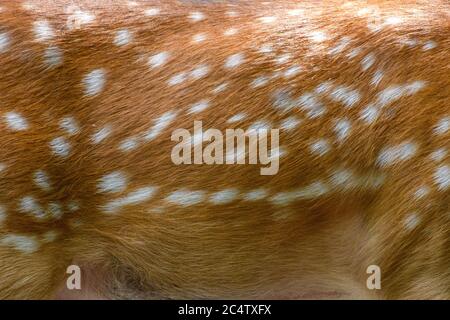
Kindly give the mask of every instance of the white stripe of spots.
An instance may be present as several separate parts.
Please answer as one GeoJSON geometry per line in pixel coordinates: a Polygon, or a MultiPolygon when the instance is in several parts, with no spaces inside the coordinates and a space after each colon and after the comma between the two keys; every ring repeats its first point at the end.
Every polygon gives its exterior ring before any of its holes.
{"type": "Polygon", "coordinates": [[[360,94],[357,90],[353,90],[347,87],[341,86],[337,86],[330,94],[330,96],[334,101],[343,103],[346,107],[351,107],[355,105],[360,99],[360,94]]]}
{"type": "Polygon", "coordinates": [[[94,133],[91,137],[91,139],[92,143],[97,144],[101,142],[105,139],[111,134],[112,130],[111,126],[109,125],[107,125],[105,126],[94,133]]]}
{"type": "Polygon", "coordinates": [[[128,44],[133,40],[133,36],[131,32],[127,29],[121,29],[116,32],[114,39],[114,44],[117,46],[124,46],[128,44]]]}
{"type": "Polygon", "coordinates": [[[182,189],[174,192],[173,192],[166,197],[166,201],[173,204],[178,205],[185,206],[189,206],[197,204],[203,201],[205,197],[205,193],[202,191],[192,191],[184,189],[182,189]]]}
{"type": "Polygon", "coordinates": [[[56,46],[49,46],[44,52],[44,59],[46,64],[51,68],[56,67],[61,64],[63,59],[62,55],[62,51],[56,46]]]}
{"type": "Polygon", "coordinates": [[[248,116],[244,113],[239,113],[231,117],[227,120],[227,123],[233,123],[238,122],[243,120],[248,116]]]}
{"type": "Polygon", "coordinates": [[[334,130],[337,136],[338,141],[342,141],[346,139],[349,134],[351,130],[351,124],[349,120],[345,119],[341,119],[337,121],[334,127],[334,130]]]}
{"type": "Polygon", "coordinates": [[[418,216],[416,212],[412,213],[407,216],[406,217],[404,221],[404,225],[407,230],[412,230],[417,227],[421,220],[419,216],[418,216]]]}
{"type": "Polygon", "coordinates": [[[189,18],[192,22],[197,22],[202,21],[205,17],[203,13],[201,12],[195,11],[197,12],[194,12],[190,13],[189,18]]]}
{"type": "Polygon", "coordinates": [[[35,39],[40,42],[43,42],[51,40],[55,37],[55,33],[52,27],[47,20],[38,20],[33,23],[33,30],[35,35],[35,39]]]}
{"type": "Polygon", "coordinates": [[[73,117],[64,117],[59,123],[60,128],[65,131],[66,131],[67,134],[71,136],[76,134],[79,132],[79,128],[77,123],[73,117]]]}
{"type": "Polygon", "coordinates": [[[13,112],[9,112],[4,115],[4,118],[9,128],[10,129],[16,131],[20,131],[28,129],[28,123],[26,119],[22,117],[19,113],[13,112]]]}
{"type": "Polygon", "coordinates": [[[2,53],[8,50],[10,45],[10,38],[8,33],[4,32],[2,33],[0,33],[0,53],[2,53]]]}
{"type": "Polygon", "coordinates": [[[384,107],[389,104],[405,96],[413,95],[425,87],[425,82],[421,81],[415,81],[408,84],[403,85],[391,86],[385,89],[378,93],[377,97],[376,102],[380,107],[384,107]]]}
{"type": "Polygon", "coordinates": [[[150,141],[157,137],[165,129],[173,122],[177,115],[177,112],[173,111],[168,111],[154,121],[154,125],[153,126],[144,136],[144,140],[150,141]]]}
{"type": "Polygon", "coordinates": [[[66,157],[70,154],[71,147],[70,143],[63,137],[59,137],[54,139],[50,142],[50,147],[55,155],[62,157],[66,157]]]}
{"type": "Polygon", "coordinates": [[[107,213],[114,213],[121,209],[122,207],[130,205],[136,205],[144,202],[152,198],[156,191],[158,187],[149,186],[147,187],[143,187],[129,193],[125,196],[111,201],[107,203],[107,204],[103,206],[103,211],[107,213]]]}
{"type": "Polygon", "coordinates": [[[329,191],[329,187],[324,183],[320,181],[317,181],[303,188],[287,192],[281,192],[276,194],[269,199],[273,204],[278,205],[285,205],[290,203],[294,201],[305,199],[312,199],[320,197],[324,195],[329,191]]]}
{"type": "Polygon", "coordinates": [[[28,254],[33,253],[39,249],[39,244],[35,237],[33,236],[25,236],[14,234],[8,234],[0,238],[0,244],[4,246],[12,247],[17,250],[24,253],[28,254]]]}
{"type": "Polygon", "coordinates": [[[330,148],[330,146],[327,140],[323,139],[319,139],[311,144],[310,147],[311,152],[316,155],[321,156],[322,156],[329,152],[330,148]]]}
{"type": "Polygon", "coordinates": [[[115,171],[100,178],[97,187],[98,192],[105,193],[114,193],[121,192],[125,190],[128,182],[127,183],[127,178],[125,174],[119,171],[115,171]]]}
{"type": "Polygon", "coordinates": [[[205,110],[209,107],[209,101],[207,100],[202,100],[192,105],[189,109],[188,113],[192,114],[193,113],[197,113],[201,112],[205,110]]]}
{"type": "Polygon", "coordinates": [[[435,125],[434,132],[436,135],[442,135],[448,132],[450,127],[450,117],[446,117],[442,119],[435,125]]]}
{"type": "Polygon", "coordinates": [[[361,63],[362,69],[363,71],[367,71],[370,67],[372,67],[376,60],[375,55],[372,53],[370,53],[362,59],[361,63]]]}
{"type": "Polygon", "coordinates": [[[230,56],[226,59],[225,64],[224,63],[225,68],[230,69],[235,68],[242,64],[244,61],[244,56],[242,53],[238,53],[230,56]]]}
{"type": "Polygon", "coordinates": [[[149,57],[148,62],[149,67],[154,69],[160,67],[166,63],[170,56],[168,52],[161,52],[149,57]]]}
{"type": "Polygon", "coordinates": [[[450,167],[447,165],[442,165],[435,170],[434,176],[434,180],[439,190],[443,191],[448,189],[450,186],[450,167]]]}
{"type": "Polygon", "coordinates": [[[230,203],[236,199],[239,193],[238,190],[234,189],[227,189],[212,194],[209,199],[209,202],[217,205],[230,203]]]}
{"type": "Polygon", "coordinates": [[[280,124],[280,128],[287,131],[290,131],[296,128],[302,121],[296,117],[294,115],[283,120],[280,124]]]}
{"type": "Polygon", "coordinates": [[[407,160],[412,158],[416,153],[418,148],[416,144],[412,142],[404,142],[400,144],[395,146],[382,149],[379,155],[377,160],[377,164],[382,167],[387,167],[407,160]]]}
{"type": "Polygon", "coordinates": [[[47,174],[42,170],[37,170],[34,174],[34,180],[35,184],[43,190],[45,191],[49,191],[51,188],[50,180],[47,174]]]}
{"type": "Polygon", "coordinates": [[[258,201],[263,199],[267,197],[268,195],[268,191],[262,188],[260,188],[248,192],[243,195],[243,200],[248,201],[258,201]]]}
{"type": "Polygon", "coordinates": [[[102,91],[106,81],[105,79],[106,75],[106,73],[104,69],[95,69],[87,74],[84,78],[83,81],[85,91],[85,95],[90,96],[94,96],[98,94],[102,91]]]}
{"type": "Polygon", "coordinates": [[[30,196],[26,196],[21,199],[19,203],[19,211],[24,213],[31,214],[36,217],[36,218],[41,219],[45,218],[46,214],[44,209],[41,206],[34,198],[30,196]]]}

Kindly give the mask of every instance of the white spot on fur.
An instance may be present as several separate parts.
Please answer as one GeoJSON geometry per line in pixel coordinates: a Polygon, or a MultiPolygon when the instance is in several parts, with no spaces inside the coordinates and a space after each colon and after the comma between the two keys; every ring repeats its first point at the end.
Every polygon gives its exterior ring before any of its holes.
{"type": "Polygon", "coordinates": [[[405,228],[409,230],[412,230],[417,227],[417,226],[420,222],[420,219],[417,213],[411,213],[405,218],[404,223],[405,228]]]}
{"type": "Polygon", "coordinates": [[[170,86],[174,86],[183,83],[187,78],[187,74],[184,72],[180,72],[182,73],[179,73],[169,79],[168,83],[170,86]]]}
{"type": "Polygon", "coordinates": [[[430,159],[437,162],[443,161],[447,154],[447,150],[444,148],[439,148],[430,154],[430,159]]]}
{"type": "Polygon", "coordinates": [[[62,217],[63,213],[61,204],[60,204],[56,202],[51,202],[50,204],[49,202],[48,208],[49,212],[53,218],[58,219],[59,219],[62,217]]]}
{"type": "Polygon", "coordinates": [[[137,137],[132,137],[124,140],[120,143],[119,148],[121,151],[126,152],[136,149],[139,144],[137,137]]]}
{"type": "Polygon", "coordinates": [[[450,186],[450,167],[447,165],[442,165],[435,170],[434,177],[435,182],[438,187],[439,190],[444,191],[442,190],[447,190],[450,186]]]}
{"type": "Polygon", "coordinates": [[[10,38],[8,33],[4,32],[2,33],[0,33],[0,53],[7,51],[10,45],[10,38]]]}
{"type": "Polygon", "coordinates": [[[31,236],[25,236],[13,234],[8,234],[0,238],[0,242],[3,246],[7,246],[12,247],[17,250],[24,253],[28,254],[33,253],[39,249],[39,244],[35,237],[31,236]]]}
{"type": "Polygon", "coordinates": [[[362,59],[361,63],[362,69],[363,71],[367,71],[370,67],[372,67],[376,60],[375,55],[372,53],[370,53],[362,59]]]}
{"type": "Polygon", "coordinates": [[[450,117],[445,117],[438,122],[434,129],[434,133],[437,135],[442,135],[448,132],[450,128],[450,117]]]}
{"type": "Polygon", "coordinates": [[[343,104],[347,107],[351,107],[355,105],[360,99],[360,94],[357,90],[353,90],[347,87],[342,86],[338,86],[332,91],[330,95],[333,101],[344,103],[343,104]]]}
{"type": "Polygon", "coordinates": [[[105,76],[106,74],[104,69],[95,69],[87,74],[83,80],[84,88],[85,86],[85,95],[90,96],[94,96],[98,94],[102,91],[105,84],[105,76]]]}
{"type": "Polygon", "coordinates": [[[275,59],[275,63],[278,65],[282,65],[287,63],[291,59],[291,55],[289,53],[285,53],[285,54],[279,56],[275,59]]]}
{"type": "Polygon", "coordinates": [[[24,118],[19,114],[15,112],[9,112],[4,115],[4,118],[9,128],[10,129],[16,131],[20,131],[28,129],[28,123],[26,119],[24,118]]]}
{"type": "Polygon", "coordinates": [[[197,113],[201,112],[205,110],[209,107],[209,101],[207,100],[202,100],[192,105],[189,110],[189,113],[197,113]]]}
{"type": "Polygon", "coordinates": [[[238,33],[238,29],[236,28],[230,28],[226,30],[225,29],[224,36],[230,36],[234,35],[238,33]]]}
{"type": "Polygon", "coordinates": [[[44,243],[48,243],[53,242],[57,239],[58,235],[58,232],[51,230],[46,232],[42,235],[42,240],[44,243]]]}
{"type": "Polygon", "coordinates": [[[379,113],[379,109],[376,107],[372,105],[370,105],[361,111],[360,118],[363,121],[367,124],[372,124],[378,117],[379,113]]]}
{"type": "Polygon", "coordinates": [[[414,194],[414,197],[417,199],[421,199],[427,196],[430,192],[430,188],[427,186],[422,186],[416,190],[414,194]]]}
{"type": "Polygon", "coordinates": [[[148,61],[148,65],[152,68],[157,68],[165,64],[167,61],[169,57],[169,53],[165,52],[161,52],[159,53],[154,55],[150,57],[148,61]]]}
{"type": "Polygon", "coordinates": [[[238,54],[234,54],[228,57],[225,62],[225,68],[229,69],[234,68],[240,65],[244,62],[244,55],[241,53],[236,53],[238,54]]]}
{"type": "Polygon", "coordinates": [[[209,201],[214,204],[218,205],[221,204],[225,204],[229,203],[233,201],[237,198],[239,192],[235,189],[227,189],[215,193],[211,195],[209,201]]]}
{"type": "Polygon", "coordinates": [[[338,43],[336,46],[329,50],[329,54],[334,55],[338,54],[345,50],[345,49],[349,44],[351,41],[350,37],[346,36],[344,36],[338,43]]]}
{"type": "Polygon", "coordinates": [[[70,212],[74,212],[79,210],[80,208],[79,203],[76,201],[72,201],[68,203],[67,208],[70,212]]]}
{"type": "Polygon", "coordinates": [[[382,150],[377,160],[378,165],[382,167],[387,167],[409,159],[413,157],[416,153],[418,148],[416,144],[411,142],[405,142],[398,145],[386,148],[382,150]]]}
{"type": "Polygon", "coordinates": [[[263,76],[260,76],[252,81],[252,85],[251,83],[252,88],[257,88],[265,85],[269,82],[268,81],[267,77],[263,76]]]}
{"type": "Polygon", "coordinates": [[[268,191],[262,188],[260,188],[248,192],[243,195],[243,199],[247,201],[258,201],[263,199],[267,197],[268,195],[268,191]]]}
{"type": "Polygon", "coordinates": [[[437,43],[433,41],[429,40],[431,41],[428,41],[423,45],[422,50],[425,51],[431,50],[437,47],[437,43]]]}
{"type": "Polygon", "coordinates": [[[310,145],[310,149],[312,153],[317,155],[322,156],[329,152],[330,148],[330,146],[327,140],[323,139],[320,139],[314,142],[310,145]]]}
{"type": "Polygon", "coordinates": [[[114,44],[117,46],[124,46],[128,44],[132,41],[133,37],[132,33],[127,29],[121,29],[116,32],[114,39],[114,44]]]}
{"type": "Polygon", "coordinates": [[[329,191],[329,187],[324,183],[320,181],[317,181],[303,188],[287,192],[281,192],[276,194],[270,198],[271,202],[277,205],[285,205],[290,203],[294,201],[305,199],[312,199],[317,198],[324,195],[329,191]]]}
{"type": "Polygon", "coordinates": [[[66,117],[62,119],[59,124],[61,129],[63,129],[69,135],[74,135],[78,133],[79,132],[79,128],[77,123],[73,117],[66,117]]]}
{"type": "Polygon", "coordinates": [[[261,17],[257,19],[263,23],[267,24],[274,23],[277,19],[277,17],[271,16],[264,16],[266,17],[261,17]]]}
{"type": "Polygon", "coordinates": [[[189,19],[194,22],[198,22],[203,20],[205,18],[204,13],[196,11],[198,12],[193,12],[189,15],[189,19]]]}
{"type": "Polygon", "coordinates": [[[55,155],[63,157],[67,157],[70,153],[71,147],[70,143],[63,137],[59,137],[54,139],[50,142],[50,146],[52,150],[55,155]]]}
{"type": "Polygon", "coordinates": [[[338,141],[342,141],[346,139],[349,134],[351,130],[351,124],[349,120],[345,119],[341,119],[337,121],[334,127],[334,130],[337,136],[338,141]]]}
{"type": "Polygon", "coordinates": [[[362,49],[358,47],[353,49],[347,54],[347,58],[349,59],[352,59],[359,55],[362,51],[362,49]]]}
{"type": "Polygon", "coordinates": [[[246,118],[246,114],[244,113],[239,113],[231,117],[227,120],[227,123],[233,123],[241,121],[245,119],[246,118]]]}
{"type": "Polygon", "coordinates": [[[318,43],[322,42],[328,39],[328,37],[326,33],[322,31],[314,31],[310,33],[309,37],[311,41],[318,43]]]}
{"type": "Polygon", "coordinates": [[[202,78],[206,76],[209,72],[209,67],[206,65],[204,64],[197,67],[192,71],[191,70],[190,76],[195,80],[201,79],[202,78]]]}
{"type": "Polygon", "coordinates": [[[152,198],[157,189],[156,187],[150,186],[146,186],[148,187],[143,187],[129,193],[125,196],[114,200],[109,202],[104,206],[103,205],[103,210],[108,213],[112,213],[116,212],[120,209],[125,206],[132,205],[136,205],[144,202],[152,198]]]}
{"type": "Polygon", "coordinates": [[[36,217],[36,218],[41,219],[45,218],[46,214],[45,211],[34,198],[30,196],[26,196],[21,199],[19,203],[19,211],[24,213],[31,214],[36,217]]]}
{"type": "Polygon", "coordinates": [[[193,36],[193,42],[196,43],[200,43],[206,40],[207,39],[207,35],[204,33],[200,33],[193,36]]]}
{"type": "Polygon", "coordinates": [[[329,93],[333,86],[333,85],[331,81],[327,81],[318,85],[315,89],[315,93],[320,94],[329,93]]]}
{"type": "Polygon", "coordinates": [[[300,66],[296,65],[289,67],[284,73],[284,77],[286,78],[290,78],[297,75],[303,69],[300,66]]]}
{"type": "Polygon", "coordinates": [[[384,76],[383,72],[381,70],[377,70],[372,78],[371,83],[374,87],[378,86],[384,76]]]}
{"type": "Polygon", "coordinates": [[[173,122],[177,115],[177,112],[173,111],[168,111],[155,120],[154,123],[153,127],[144,135],[144,139],[148,141],[152,140],[157,136],[173,122]]]}
{"type": "Polygon", "coordinates": [[[226,83],[222,83],[224,84],[221,84],[214,88],[212,92],[215,94],[217,94],[223,92],[228,86],[228,84],[226,83]]]}
{"type": "Polygon", "coordinates": [[[0,227],[1,225],[5,220],[6,218],[6,211],[4,207],[0,205],[0,227]]]}
{"type": "Polygon", "coordinates": [[[99,181],[97,186],[98,192],[105,193],[115,193],[124,191],[127,185],[127,179],[124,173],[123,173],[119,171],[115,171],[102,177],[99,181]]]}
{"type": "Polygon", "coordinates": [[[307,111],[308,115],[308,117],[313,118],[315,118],[321,116],[325,113],[326,109],[323,105],[314,94],[308,92],[304,94],[298,99],[298,102],[303,110],[307,111]]]}
{"type": "Polygon", "coordinates": [[[51,40],[55,37],[55,33],[52,27],[47,20],[38,20],[33,23],[33,30],[35,35],[35,39],[40,42],[43,42],[51,40]]]}
{"type": "Polygon", "coordinates": [[[67,19],[67,23],[66,23],[69,30],[80,29],[84,24],[88,24],[92,23],[95,19],[95,15],[87,11],[80,10],[77,6],[70,6],[67,12],[69,15],[67,19]]]}
{"type": "Polygon", "coordinates": [[[265,44],[261,46],[259,50],[259,53],[266,54],[273,52],[273,48],[272,46],[268,44],[265,44]]]}
{"type": "Polygon", "coordinates": [[[105,139],[111,134],[112,130],[111,126],[107,125],[105,126],[94,133],[91,137],[91,141],[95,144],[97,144],[101,142],[105,139]]]}
{"type": "Polygon", "coordinates": [[[283,120],[280,124],[280,128],[284,130],[289,131],[295,129],[302,121],[296,117],[294,115],[283,120]]]}
{"type": "Polygon", "coordinates": [[[147,16],[154,16],[159,15],[161,10],[158,8],[149,8],[145,10],[144,13],[147,16]]]}
{"type": "Polygon", "coordinates": [[[42,170],[39,170],[34,173],[34,180],[35,184],[45,191],[47,191],[51,189],[50,179],[48,177],[46,173],[42,170]]]}
{"type": "Polygon", "coordinates": [[[184,189],[183,189],[173,192],[166,197],[166,201],[173,204],[184,206],[189,206],[197,204],[203,201],[205,196],[205,195],[203,191],[192,191],[184,189]]]}
{"type": "Polygon", "coordinates": [[[61,64],[63,59],[61,50],[56,46],[51,46],[47,48],[46,49],[44,53],[44,58],[45,62],[48,66],[52,68],[57,66],[61,64]]]}

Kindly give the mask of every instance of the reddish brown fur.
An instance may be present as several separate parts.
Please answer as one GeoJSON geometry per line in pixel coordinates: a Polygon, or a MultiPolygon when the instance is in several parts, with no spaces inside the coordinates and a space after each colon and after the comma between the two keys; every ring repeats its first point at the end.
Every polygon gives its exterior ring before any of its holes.
{"type": "MultiPolygon", "coordinates": [[[[57,232],[56,241],[40,242],[38,251],[26,255],[9,246],[0,246],[0,298],[51,298],[66,279],[66,267],[75,262],[101,273],[99,284],[105,296],[175,298],[327,298],[326,293],[335,292],[337,298],[450,298],[449,212],[450,189],[438,190],[432,178],[438,164],[428,158],[435,149],[450,147],[448,131],[439,137],[432,132],[437,122],[449,114],[450,7],[446,1],[369,1],[379,6],[382,18],[394,14],[412,18],[411,8],[426,13],[413,21],[371,32],[367,27],[367,17],[354,14],[367,3],[334,1],[301,3],[307,12],[307,24],[286,15],[285,10],[296,7],[300,2],[285,0],[263,5],[257,2],[203,4],[171,1],[143,2],[129,8],[125,1],[96,1],[96,7],[79,0],[79,6],[96,14],[96,21],[71,31],[66,28],[65,0],[26,10],[18,3],[7,3],[0,14],[0,31],[10,32],[10,49],[0,54],[0,90],[1,116],[8,111],[18,111],[30,122],[27,131],[12,131],[0,120],[0,162],[8,166],[0,174],[0,204],[6,208],[6,218],[0,226],[0,237],[10,234],[35,236],[40,240],[47,231],[57,232]],[[205,128],[247,127],[256,120],[268,120],[277,128],[281,120],[294,114],[304,121],[291,132],[280,131],[280,143],[289,152],[281,158],[279,174],[272,176],[261,176],[257,165],[174,165],[170,158],[172,129],[191,128],[194,120],[202,120],[205,128]],[[237,187],[241,193],[263,186],[273,194],[292,190],[326,178],[337,168],[350,168],[360,175],[385,176],[383,185],[377,189],[334,190],[320,198],[297,201],[280,207],[265,199],[251,203],[239,199],[223,206],[203,203],[188,207],[170,205],[163,200],[171,192],[183,187],[210,192],[237,187]],[[352,109],[326,99],[327,115],[310,120],[302,109],[293,109],[283,113],[273,107],[272,92],[287,87],[295,98],[328,80],[360,90],[362,98],[352,109]],[[116,170],[126,170],[130,182],[122,195],[149,184],[160,187],[154,197],[142,204],[127,207],[116,215],[106,214],[98,208],[113,196],[96,192],[99,178],[116,170]],[[376,98],[377,93],[391,85],[408,83],[417,80],[427,81],[426,87],[414,95],[402,97],[371,126],[357,122],[362,109],[376,98]],[[81,210],[41,222],[17,210],[20,197],[32,194],[43,207],[50,201],[78,201],[81,210]],[[287,69],[256,50],[265,43],[274,43],[275,57],[287,52],[305,69],[293,78],[278,78],[255,90],[249,85],[256,77],[287,69]],[[157,138],[125,154],[117,148],[121,140],[146,131],[157,117],[173,108],[180,112],[172,124],[157,138]],[[63,51],[63,63],[52,69],[45,66],[42,56],[49,43],[34,41],[32,22],[45,17],[57,32],[52,42],[63,51]],[[81,129],[77,135],[67,138],[72,147],[69,157],[63,159],[52,154],[48,142],[62,134],[57,122],[68,115],[75,117],[81,129]],[[384,148],[408,140],[413,140],[420,146],[413,158],[383,169],[375,161],[384,148]],[[86,74],[97,67],[107,70],[105,88],[95,97],[84,97],[82,81],[86,74]],[[211,72],[203,79],[171,87],[166,84],[169,77],[203,63],[208,63],[211,72]],[[315,25],[335,36],[313,49],[303,30],[315,25]],[[366,290],[366,267],[377,264],[382,269],[382,290],[366,290]],[[333,129],[336,119],[346,117],[353,124],[349,138],[339,144],[333,129]],[[318,138],[328,138],[333,149],[320,159],[309,151],[310,143],[318,138]],[[171,51],[169,62],[155,71],[147,66],[147,56],[163,51],[171,51]],[[123,47],[113,45],[114,31],[125,27],[134,32],[133,43],[123,47]],[[53,184],[51,192],[42,191],[32,181],[35,170],[45,170],[53,184]],[[114,130],[105,142],[93,146],[90,135],[108,123],[114,130]],[[355,40],[342,54],[328,55],[326,51],[345,35],[355,40]],[[245,63],[230,71],[222,67],[228,55],[245,52],[245,63]],[[412,37],[422,44],[432,39],[439,46],[427,51],[398,43],[412,37]],[[186,113],[187,107],[202,99],[210,99],[211,107],[194,116],[186,113]],[[421,221],[412,231],[405,228],[404,219],[412,210],[420,215],[421,221]],[[424,183],[432,188],[425,200],[413,200],[412,193],[424,183]],[[371,52],[376,56],[376,65],[363,73],[360,60],[371,52]],[[382,69],[385,74],[377,88],[369,84],[376,69],[382,69]],[[192,24],[187,17],[191,11],[203,11],[206,19],[192,24]],[[229,125],[226,120],[242,111],[249,115],[244,121],[229,125]],[[160,16],[144,17],[142,10],[154,6],[161,8],[160,16]],[[193,34],[208,32],[208,38],[200,44],[191,43],[193,34]],[[279,15],[277,23],[261,24],[257,17],[279,15]],[[363,49],[356,58],[348,59],[345,55],[355,46],[363,49]],[[226,81],[230,87],[216,95],[210,91],[226,81]],[[231,27],[240,28],[237,34],[226,38],[222,32],[231,27]],[[229,18],[225,13],[232,9],[240,14],[229,18]]],[[[449,164],[448,153],[440,163],[449,164]]]]}

